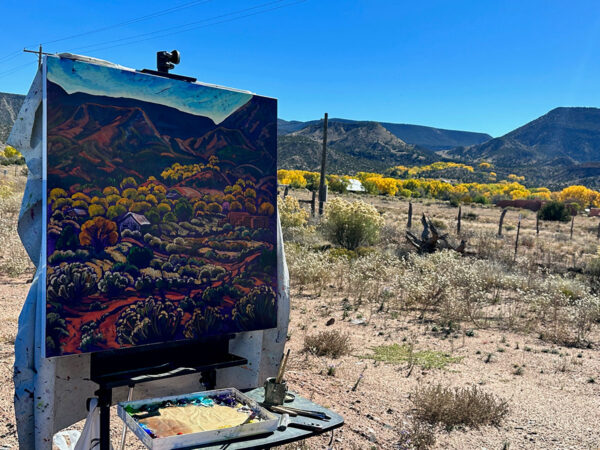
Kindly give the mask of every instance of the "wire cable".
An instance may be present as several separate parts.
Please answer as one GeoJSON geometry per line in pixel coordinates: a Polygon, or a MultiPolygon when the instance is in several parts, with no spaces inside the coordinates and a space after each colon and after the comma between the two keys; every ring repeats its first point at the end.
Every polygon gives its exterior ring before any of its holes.
{"type": "Polygon", "coordinates": [[[242,13],[248,11],[267,6],[283,2],[289,0],[276,0],[252,7],[228,13],[179,26],[168,28],[158,32],[145,33],[83,47],[77,48],[69,51],[99,51],[133,44],[183,33],[198,29],[229,22],[249,17],[306,2],[308,0],[300,0],[247,14],[216,21],[211,23],[206,23],[220,18],[242,13]],[[122,42],[144,36],[151,36],[146,38],[134,40],[130,42],[122,42]],[[115,43],[118,44],[105,46],[105,45],[115,43]],[[199,23],[204,23],[201,25],[194,25],[199,23]]]}
{"type": "Polygon", "coordinates": [[[26,67],[30,67],[35,64],[36,65],[37,65],[37,61],[28,61],[27,63],[17,66],[5,71],[1,72],[0,73],[0,79],[8,76],[14,74],[14,73],[24,69],[26,67]]]}
{"type": "Polygon", "coordinates": [[[196,5],[210,2],[211,0],[195,0],[182,5],[173,7],[143,16],[138,17],[127,21],[115,24],[84,32],[79,33],[61,38],[44,42],[40,45],[47,45],[77,38],[121,27],[153,18],[158,17],[188,8],[196,5]]]}
{"type": "MultiPolygon", "coordinates": [[[[25,48],[34,47],[38,45],[46,45],[82,37],[125,26],[140,22],[157,17],[163,16],[169,14],[201,4],[207,3],[213,0],[193,0],[180,5],[157,11],[146,15],[133,18],[126,21],[71,35],[60,38],[47,41],[40,44],[27,45],[25,48]]],[[[2,57],[0,57],[0,62],[14,58],[15,55],[21,53],[21,50],[18,50],[2,57]]]]}

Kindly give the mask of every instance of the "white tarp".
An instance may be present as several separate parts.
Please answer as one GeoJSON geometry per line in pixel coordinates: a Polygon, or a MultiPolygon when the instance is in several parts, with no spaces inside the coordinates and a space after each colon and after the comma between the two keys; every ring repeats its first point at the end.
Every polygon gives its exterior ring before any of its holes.
{"type": "MultiPolygon", "coordinates": [[[[20,449],[51,450],[54,433],[86,417],[86,399],[94,396],[97,385],[89,380],[90,354],[85,354],[49,359],[41,359],[42,323],[45,318],[45,307],[41,300],[42,287],[38,281],[45,266],[45,257],[41,245],[45,225],[42,221],[42,197],[44,193],[42,167],[43,137],[43,103],[42,74],[39,70],[30,89],[7,143],[19,150],[25,157],[29,173],[18,224],[18,231],[24,246],[37,269],[29,292],[19,318],[15,349],[14,381],[15,387],[15,411],[20,449]]],[[[289,316],[289,280],[279,224],[278,237],[278,329],[240,333],[230,343],[230,352],[248,359],[249,365],[219,370],[217,374],[217,387],[236,387],[242,389],[260,386],[267,377],[275,376],[286,340],[289,316]]],[[[134,399],[181,394],[196,391],[200,388],[197,375],[187,375],[179,378],[148,382],[135,387],[134,399]]],[[[125,401],[127,396],[127,387],[113,390],[113,402],[125,401]]]]}

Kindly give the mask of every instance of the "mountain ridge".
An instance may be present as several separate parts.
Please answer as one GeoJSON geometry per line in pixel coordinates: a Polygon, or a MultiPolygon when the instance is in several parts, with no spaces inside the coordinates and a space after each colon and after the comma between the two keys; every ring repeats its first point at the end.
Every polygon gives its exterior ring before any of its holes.
{"type": "MultiPolygon", "coordinates": [[[[424,147],[434,151],[454,148],[454,147],[478,144],[493,139],[490,135],[485,133],[445,129],[420,125],[386,122],[378,122],[391,133],[408,144],[424,147]]],[[[282,119],[278,119],[278,135],[288,135],[305,127],[320,123],[322,120],[314,120],[305,122],[293,120],[289,121],[282,119]]],[[[336,122],[345,123],[358,123],[377,122],[375,121],[365,121],[337,118],[332,118],[327,121],[332,124],[336,122]]]]}
{"type": "MultiPolygon", "coordinates": [[[[377,122],[333,121],[328,124],[328,168],[333,171],[382,171],[394,165],[405,164],[413,165],[430,163],[440,159],[433,151],[408,144],[395,136],[377,122]]],[[[278,150],[281,167],[309,170],[315,170],[320,163],[320,154],[322,146],[322,126],[320,122],[314,122],[302,128],[287,134],[278,136],[278,150]]]]}
{"type": "Polygon", "coordinates": [[[445,156],[469,162],[484,160],[493,163],[496,167],[524,175],[528,181],[559,185],[580,181],[579,175],[585,173],[585,180],[595,186],[600,186],[600,181],[593,178],[600,176],[600,169],[593,163],[600,163],[600,108],[588,107],[557,107],[545,114],[521,126],[502,136],[481,144],[465,147],[459,147],[444,153],[445,156]]]}

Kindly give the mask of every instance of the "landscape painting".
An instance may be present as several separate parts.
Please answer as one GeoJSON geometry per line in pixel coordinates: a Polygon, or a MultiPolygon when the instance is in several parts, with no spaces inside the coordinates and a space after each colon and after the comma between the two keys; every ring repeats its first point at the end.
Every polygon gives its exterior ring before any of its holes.
{"type": "Polygon", "coordinates": [[[229,333],[276,327],[277,258],[276,253],[276,100],[241,91],[176,80],[50,56],[46,59],[47,145],[47,190],[46,357],[209,337],[229,333]]]}

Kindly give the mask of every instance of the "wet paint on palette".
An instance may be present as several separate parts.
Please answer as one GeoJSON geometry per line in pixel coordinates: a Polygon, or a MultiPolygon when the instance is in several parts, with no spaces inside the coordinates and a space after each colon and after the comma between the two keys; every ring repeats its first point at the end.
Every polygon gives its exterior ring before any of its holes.
{"type": "Polygon", "coordinates": [[[239,418],[234,418],[234,423],[223,422],[211,429],[218,429],[241,425],[243,423],[255,423],[261,421],[260,411],[242,403],[232,392],[224,392],[209,396],[195,395],[185,398],[142,404],[138,408],[127,404],[124,409],[152,439],[209,430],[211,427],[209,423],[203,423],[194,417],[194,414],[187,414],[190,406],[205,409],[204,413],[210,413],[211,408],[226,407],[237,412],[239,418]],[[185,412],[181,411],[178,419],[173,419],[168,413],[173,412],[173,408],[186,408],[185,412]],[[161,415],[169,416],[166,420],[164,426],[161,426],[161,415]],[[153,418],[154,427],[147,423],[149,418],[153,418]],[[178,431],[182,429],[186,431],[178,431]]]}

